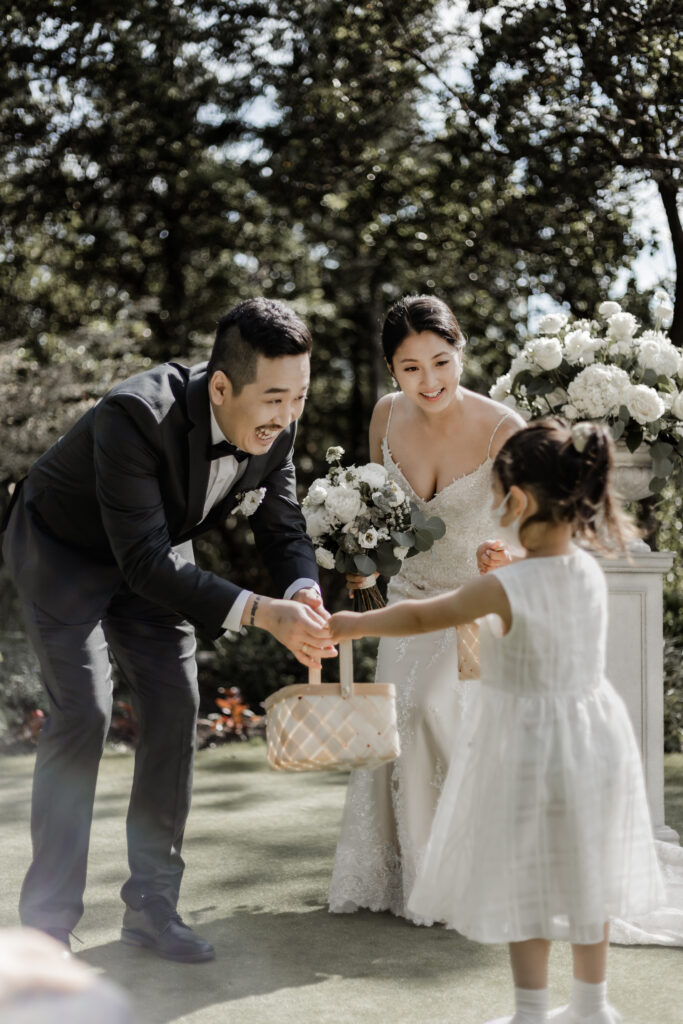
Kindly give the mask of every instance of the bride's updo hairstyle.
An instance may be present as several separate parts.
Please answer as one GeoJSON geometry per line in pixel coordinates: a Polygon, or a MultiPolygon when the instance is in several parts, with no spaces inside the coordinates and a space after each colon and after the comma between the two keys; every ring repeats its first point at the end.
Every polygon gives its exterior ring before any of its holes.
{"type": "Polygon", "coordinates": [[[431,332],[441,337],[456,350],[464,348],[465,340],[455,316],[446,303],[432,295],[405,296],[396,302],[386,315],[382,331],[382,346],[386,362],[391,369],[396,351],[406,337],[424,332],[431,332]]]}
{"type": "Polygon", "coordinates": [[[536,421],[510,437],[502,446],[495,459],[493,469],[505,493],[514,485],[532,491],[538,505],[537,512],[525,520],[520,531],[521,535],[532,522],[571,523],[576,537],[605,552],[625,551],[627,543],[639,534],[630,517],[623,510],[613,490],[613,442],[607,427],[597,423],[580,423],[570,427],[558,417],[548,417],[536,421]]]}

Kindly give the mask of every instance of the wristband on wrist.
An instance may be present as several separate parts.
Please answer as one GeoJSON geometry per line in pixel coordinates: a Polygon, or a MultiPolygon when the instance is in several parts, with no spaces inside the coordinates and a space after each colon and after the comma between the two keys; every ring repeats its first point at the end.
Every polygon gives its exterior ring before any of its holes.
{"type": "Polygon", "coordinates": [[[249,626],[251,627],[255,625],[255,619],[256,611],[261,599],[261,595],[255,595],[251,608],[249,620],[249,626]]]}

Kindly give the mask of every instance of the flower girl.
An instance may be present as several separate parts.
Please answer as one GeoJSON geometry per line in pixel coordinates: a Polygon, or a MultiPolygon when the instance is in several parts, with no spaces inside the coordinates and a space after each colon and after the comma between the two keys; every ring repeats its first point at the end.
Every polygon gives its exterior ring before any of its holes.
{"type": "Polygon", "coordinates": [[[558,1024],[617,1024],[622,1017],[607,1003],[605,983],[609,917],[642,914],[661,904],[665,896],[655,852],[638,748],[624,704],[604,675],[607,608],[606,582],[596,559],[576,543],[623,548],[631,526],[611,496],[612,441],[604,427],[582,423],[571,431],[557,419],[536,422],[509,438],[495,459],[492,480],[494,515],[501,522],[500,536],[525,557],[432,600],[408,601],[364,614],[344,612],[332,616],[329,627],[333,640],[365,636],[397,636],[437,630],[481,619],[481,684],[469,742],[455,753],[437,811],[425,857],[408,905],[414,913],[438,920],[479,942],[509,942],[517,1011],[494,1024],[533,1024],[551,1019],[558,1024]],[[569,1005],[547,1014],[547,964],[551,939],[567,939],[572,943],[574,970],[569,1005]]]}

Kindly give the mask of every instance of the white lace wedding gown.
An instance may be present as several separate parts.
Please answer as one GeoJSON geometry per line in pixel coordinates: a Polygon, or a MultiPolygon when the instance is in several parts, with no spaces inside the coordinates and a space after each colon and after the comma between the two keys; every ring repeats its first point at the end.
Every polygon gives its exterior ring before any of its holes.
{"type": "MultiPolygon", "coordinates": [[[[427,841],[440,792],[470,704],[474,682],[459,680],[456,629],[405,638],[382,638],[379,647],[375,680],[395,684],[401,749],[400,759],[375,771],[361,770],[351,773],[329,894],[329,909],[336,913],[349,913],[365,907],[377,912],[386,910],[420,924],[432,924],[430,920],[415,917],[407,909],[407,903],[427,841]]],[[[446,524],[446,534],[431,549],[406,560],[400,573],[389,582],[388,602],[431,597],[456,588],[477,575],[476,550],[479,544],[496,533],[491,516],[491,443],[506,413],[492,433],[487,459],[474,471],[453,481],[427,502],[418,497],[393,459],[388,441],[391,412],[382,446],[385,469],[425,514],[439,516],[446,524]]]]}

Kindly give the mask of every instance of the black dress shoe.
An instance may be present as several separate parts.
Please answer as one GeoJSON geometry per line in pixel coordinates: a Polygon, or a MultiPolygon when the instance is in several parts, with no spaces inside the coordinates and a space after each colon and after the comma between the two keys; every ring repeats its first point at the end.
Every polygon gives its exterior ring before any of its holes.
{"type": "Polygon", "coordinates": [[[121,940],[127,944],[149,948],[165,959],[181,962],[200,962],[214,959],[215,953],[213,946],[195,934],[193,930],[183,922],[180,916],[163,901],[150,901],[143,909],[137,910],[127,907],[124,913],[121,940]]]}

